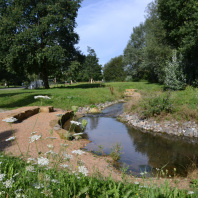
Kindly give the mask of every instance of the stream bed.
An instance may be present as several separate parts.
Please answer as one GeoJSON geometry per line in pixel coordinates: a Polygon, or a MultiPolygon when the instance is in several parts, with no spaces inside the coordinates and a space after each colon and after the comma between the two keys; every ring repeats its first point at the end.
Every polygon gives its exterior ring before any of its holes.
{"type": "Polygon", "coordinates": [[[179,137],[175,136],[171,136],[164,134],[161,136],[157,136],[150,133],[144,133],[129,126],[121,122],[116,119],[117,116],[122,113],[123,109],[123,103],[119,103],[103,109],[102,114],[91,115],[87,115],[82,119],[86,119],[88,123],[86,127],[84,137],[92,141],[84,148],[87,150],[92,151],[97,154],[101,147],[104,153],[108,155],[111,151],[113,145],[120,143],[122,148],[122,152],[121,157],[118,163],[116,164],[117,168],[121,168],[124,166],[128,167],[128,172],[134,174],[132,175],[140,176],[140,173],[144,172],[148,172],[149,176],[153,173],[155,174],[164,166],[164,171],[168,170],[167,175],[175,175],[174,168],[176,168],[176,174],[182,176],[186,176],[191,167],[198,162],[197,158],[198,156],[198,145],[183,141],[179,137]]]}

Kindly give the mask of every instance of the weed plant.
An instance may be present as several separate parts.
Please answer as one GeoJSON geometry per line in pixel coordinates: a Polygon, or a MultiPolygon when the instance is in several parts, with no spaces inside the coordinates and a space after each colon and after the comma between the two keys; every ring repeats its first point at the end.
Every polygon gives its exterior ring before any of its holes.
{"type": "Polygon", "coordinates": [[[172,113],[174,111],[173,102],[171,98],[171,92],[164,92],[166,93],[155,96],[149,97],[144,100],[141,105],[143,110],[142,109],[143,116],[148,117],[146,118],[159,115],[163,112],[166,113],[172,113]]]}

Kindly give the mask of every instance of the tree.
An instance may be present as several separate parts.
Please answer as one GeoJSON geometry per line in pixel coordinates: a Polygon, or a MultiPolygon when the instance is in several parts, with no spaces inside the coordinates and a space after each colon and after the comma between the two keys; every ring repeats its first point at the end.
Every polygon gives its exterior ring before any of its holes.
{"type": "Polygon", "coordinates": [[[109,62],[104,65],[103,73],[105,81],[124,81],[127,75],[127,73],[124,69],[125,66],[123,62],[123,57],[122,55],[111,59],[109,62]]]}
{"type": "Polygon", "coordinates": [[[0,0],[0,7],[0,64],[7,68],[7,70],[22,71],[31,74],[41,74],[43,79],[45,88],[49,88],[48,80],[48,76],[54,74],[57,70],[64,71],[69,66],[70,62],[74,60],[76,50],[74,46],[78,41],[78,36],[74,31],[75,26],[76,24],[75,19],[77,15],[77,12],[80,6],[81,0],[69,0],[65,1],[59,0],[44,0],[40,1],[30,0],[0,0]]]}
{"type": "Polygon", "coordinates": [[[92,82],[94,80],[101,80],[102,78],[102,67],[99,63],[99,59],[98,59],[96,54],[94,50],[89,47],[88,48],[88,54],[85,59],[85,63],[84,61],[82,72],[83,70],[83,77],[82,77],[84,80],[92,82]]]}
{"type": "Polygon", "coordinates": [[[143,50],[145,46],[145,27],[143,23],[142,23],[137,27],[133,28],[133,33],[132,33],[129,41],[125,49],[124,50],[124,57],[123,59],[124,63],[127,67],[128,72],[131,74],[133,79],[137,79],[138,80],[142,78],[144,74],[144,73],[141,66],[143,61],[143,50]]]}
{"type": "Polygon", "coordinates": [[[187,75],[187,83],[191,84],[198,79],[198,58],[197,54],[198,48],[198,39],[197,35],[198,23],[197,24],[198,18],[198,1],[196,0],[158,0],[158,4],[159,4],[158,8],[160,19],[162,20],[163,26],[166,31],[166,38],[170,45],[179,51],[183,56],[185,64],[184,70],[187,75]]]}
{"type": "Polygon", "coordinates": [[[165,40],[165,35],[166,33],[163,27],[162,22],[159,17],[157,0],[154,1],[149,4],[148,5],[146,10],[147,16],[146,14],[145,29],[145,39],[144,58],[143,65],[145,69],[146,72],[147,70],[147,77],[149,81],[154,82],[158,82],[163,83],[165,75],[164,70],[166,66],[166,62],[170,59],[172,50],[165,40]]]}
{"type": "Polygon", "coordinates": [[[67,72],[67,73],[66,77],[67,75],[67,80],[70,80],[72,84],[72,81],[76,81],[78,77],[79,72],[81,68],[81,64],[77,61],[72,61],[70,66],[67,72]]]}

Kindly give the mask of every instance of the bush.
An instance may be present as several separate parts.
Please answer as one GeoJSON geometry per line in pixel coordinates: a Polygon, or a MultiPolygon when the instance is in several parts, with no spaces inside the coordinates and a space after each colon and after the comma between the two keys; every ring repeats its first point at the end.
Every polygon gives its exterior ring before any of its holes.
{"type": "Polygon", "coordinates": [[[178,60],[177,56],[176,51],[175,49],[173,52],[172,60],[171,62],[167,62],[167,66],[165,68],[165,78],[164,82],[165,86],[166,89],[177,90],[181,90],[185,89],[186,84],[186,80],[184,75],[181,69],[181,62],[182,58],[181,56],[178,60]]]}
{"type": "Polygon", "coordinates": [[[149,117],[159,115],[163,112],[168,113],[172,113],[174,110],[172,103],[171,96],[171,92],[169,91],[164,94],[166,95],[161,95],[155,96],[151,98],[146,99],[145,103],[143,103],[143,112],[142,112],[145,117],[149,117]]]}

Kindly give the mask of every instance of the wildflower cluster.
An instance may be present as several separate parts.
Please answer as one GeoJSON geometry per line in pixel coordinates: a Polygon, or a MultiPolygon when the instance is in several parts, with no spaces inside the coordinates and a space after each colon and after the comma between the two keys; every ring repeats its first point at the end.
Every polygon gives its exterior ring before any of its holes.
{"type": "Polygon", "coordinates": [[[70,121],[71,124],[77,125],[81,125],[81,122],[74,121],[70,121]]]}
{"type": "Polygon", "coordinates": [[[84,166],[79,166],[78,169],[79,172],[86,176],[88,175],[88,171],[86,167],[84,166]]]}
{"type": "Polygon", "coordinates": [[[34,135],[30,137],[29,143],[31,143],[35,141],[36,141],[42,137],[41,135],[34,135]]]}

